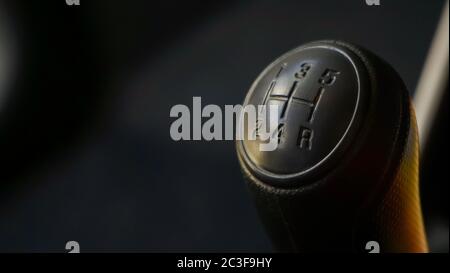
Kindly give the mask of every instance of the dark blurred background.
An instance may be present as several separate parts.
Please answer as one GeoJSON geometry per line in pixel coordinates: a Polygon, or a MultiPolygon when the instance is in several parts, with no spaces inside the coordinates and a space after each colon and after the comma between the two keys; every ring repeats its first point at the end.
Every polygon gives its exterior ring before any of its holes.
{"type": "MultiPolygon", "coordinates": [[[[240,104],[252,82],[267,64],[286,51],[306,42],[321,39],[341,39],[364,46],[386,60],[398,71],[413,94],[445,1],[381,1],[381,7],[367,6],[364,0],[338,1],[327,0],[277,1],[110,1],[81,0],[81,6],[67,6],[64,0],[44,1],[0,0],[0,251],[64,251],[66,241],[79,241],[82,251],[242,251],[263,252],[272,250],[241,176],[232,141],[174,142],[169,136],[170,108],[176,104],[192,105],[192,96],[201,96],[203,104],[240,104]]],[[[448,186],[442,175],[445,168],[444,153],[447,149],[447,105],[440,113],[441,122],[430,142],[437,144],[425,151],[421,180],[423,204],[431,250],[448,252],[448,186]]]]}

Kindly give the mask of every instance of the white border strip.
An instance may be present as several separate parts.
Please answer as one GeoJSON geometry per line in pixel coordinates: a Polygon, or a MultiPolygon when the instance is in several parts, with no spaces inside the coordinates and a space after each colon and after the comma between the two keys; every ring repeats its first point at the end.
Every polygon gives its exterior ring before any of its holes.
{"type": "Polygon", "coordinates": [[[431,130],[436,117],[440,102],[444,94],[448,80],[449,43],[449,1],[447,1],[444,8],[437,30],[434,37],[417,86],[414,101],[418,123],[420,144],[421,150],[426,146],[430,131],[431,130]]]}

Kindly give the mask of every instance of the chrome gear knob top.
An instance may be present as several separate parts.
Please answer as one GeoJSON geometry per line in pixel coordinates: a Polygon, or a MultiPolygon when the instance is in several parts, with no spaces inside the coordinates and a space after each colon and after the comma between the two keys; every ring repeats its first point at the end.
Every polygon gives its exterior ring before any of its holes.
{"type": "MultiPolygon", "coordinates": [[[[262,140],[245,138],[236,142],[237,152],[241,167],[264,224],[277,249],[283,251],[364,251],[365,242],[378,241],[382,252],[401,252],[405,251],[422,252],[427,250],[421,214],[418,186],[418,138],[415,118],[408,92],[402,80],[391,66],[366,49],[342,41],[316,41],[296,48],[278,58],[265,69],[252,85],[245,99],[244,105],[277,105],[279,124],[277,129],[278,145],[272,152],[259,149],[262,140]]],[[[240,118],[241,123],[250,122],[240,118]]],[[[238,124],[246,128],[249,124],[238,124]]]]}

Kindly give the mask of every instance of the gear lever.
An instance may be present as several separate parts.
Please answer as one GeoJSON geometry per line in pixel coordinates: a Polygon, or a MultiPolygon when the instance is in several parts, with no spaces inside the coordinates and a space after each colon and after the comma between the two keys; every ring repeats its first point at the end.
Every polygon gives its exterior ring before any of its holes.
{"type": "Polygon", "coordinates": [[[319,41],[306,44],[283,55],[267,67],[253,84],[243,105],[258,105],[277,104],[280,109],[279,143],[275,151],[260,151],[257,144],[262,141],[246,139],[237,141],[237,154],[245,177],[255,201],[262,221],[277,250],[284,252],[342,251],[365,252],[366,242],[377,241],[381,252],[427,252],[427,248],[420,204],[418,181],[418,141],[416,121],[408,93],[402,80],[390,65],[365,49],[339,41],[319,41]]]}

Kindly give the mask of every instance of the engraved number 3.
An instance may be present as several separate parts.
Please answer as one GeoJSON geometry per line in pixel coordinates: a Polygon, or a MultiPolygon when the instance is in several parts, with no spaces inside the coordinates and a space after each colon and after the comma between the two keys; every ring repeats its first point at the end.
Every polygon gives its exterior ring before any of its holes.
{"type": "Polygon", "coordinates": [[[295,72],[295,77],[299,79],[301,79],[305,78],[308,72],[311,68],[311,65],[308,63],[303,63],[300,67],[300,71],[296,73],[295,72]]]}

